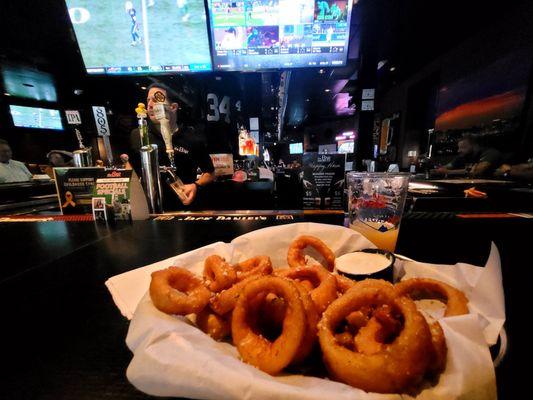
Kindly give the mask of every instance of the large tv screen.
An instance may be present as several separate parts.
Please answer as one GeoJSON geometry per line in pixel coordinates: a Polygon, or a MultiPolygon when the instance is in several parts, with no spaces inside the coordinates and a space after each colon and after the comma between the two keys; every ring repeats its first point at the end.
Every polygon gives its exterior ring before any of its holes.
{"type": "Polygon", "coordinates": [[[247,71],[280,68],[345,66],[347,57],[352,1],[341,0],[208,0],[211,25],[210,29],[214,69],[219,70],[247,71]]]}
{"type": "Polygon", "coordinates": [[[70,17],[88,74],[135,74],[208,71],[212,70],[204,0],[66,0],[70,17]]]}

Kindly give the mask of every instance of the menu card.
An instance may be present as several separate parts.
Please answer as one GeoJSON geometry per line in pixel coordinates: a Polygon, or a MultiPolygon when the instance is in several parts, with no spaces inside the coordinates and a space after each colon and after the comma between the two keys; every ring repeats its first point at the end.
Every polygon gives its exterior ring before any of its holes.
{"type": "Polygon", "coordinates": [[[303,209],[343,209],[344,178],[345,170],[345,154],[328,154],[306,153],[302,156],[303,164],[303,209]]]}

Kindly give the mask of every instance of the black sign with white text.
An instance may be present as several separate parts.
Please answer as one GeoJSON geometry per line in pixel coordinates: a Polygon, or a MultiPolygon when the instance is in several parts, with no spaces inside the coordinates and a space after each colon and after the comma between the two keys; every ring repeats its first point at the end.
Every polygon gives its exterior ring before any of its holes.
{"type": "Polygon", "coordinates": [[[345,174],[345,154],[328,154],[306,153],[303,156],[303,209],[343,209],[344,178],[345,174]]]}

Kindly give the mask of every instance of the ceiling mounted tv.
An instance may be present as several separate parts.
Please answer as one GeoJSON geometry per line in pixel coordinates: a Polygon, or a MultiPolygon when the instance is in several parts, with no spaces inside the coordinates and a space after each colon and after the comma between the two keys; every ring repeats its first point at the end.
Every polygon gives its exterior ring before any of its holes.
{"type": "Polygon", "coordinates": [[[5,92],[12,96],[30,99],[40,101],[57,102],[57,93],[52,75],[29,67],[10,64],[6,64],[1,67],[5,92]]]}
{"type": "Polygon", "coordinates": [[[210,29],[214,70],[249,71],[270,69],[308,67],[333,67],[346,65],[352,5],[352,1],[341,0],[208,0],[211,25],[210,29]]]}
{"type": "Polygon", "coordinates": [[[120,1],[98,0],[66,0],[70,17],[87,72],[91,74],[111,74],[115,75],[210,71],[212,67],[209,46],[205,6],[203,0],[145,0],[120,1]]]}
{"type": "Polygon", "coordinates": [[[10,105],[10,111],[14,126],[19,127],[58,130],[64,130],[61,118],[60,110],[42,108],[21,106],[17,105],[10,105]]]}

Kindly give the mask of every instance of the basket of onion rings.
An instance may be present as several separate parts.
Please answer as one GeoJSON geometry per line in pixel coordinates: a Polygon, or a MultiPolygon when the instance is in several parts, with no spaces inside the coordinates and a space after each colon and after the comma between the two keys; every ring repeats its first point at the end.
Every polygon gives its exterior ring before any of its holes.
{"type": "MultiPolygon", "coordinates": [[[[495,373],[489,349],[497,340],[505,319],[499,255],[494,245],[485,268],[465,264],[437,265],[395,260],[395,282],[370,279],[355,281],[334,273],[335,259],[343,254],[374,246],[357,232],[344,227],[310,223],[299,223],[258,230],[234,239],[231,243],[218,243],[178,256],[170,264],[128,272],[128,284],[132,284],[135,272],[140,277],[136,283],[147,290],[138,301],[125,342],[134,355],[126,373],[129,381],[141,391],[153,395],[205,399],[279,398],[312,399],[334,398],[347,399],[448,399],[463,398],[496,399],[495,373]]],[[[126,281],[126,276],[116,276],[113,282],[126,281]]],[[[121,295],[112,289],[113,284],[108,284],[115,298],[121,295]]]]}

